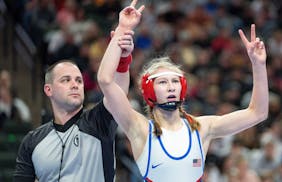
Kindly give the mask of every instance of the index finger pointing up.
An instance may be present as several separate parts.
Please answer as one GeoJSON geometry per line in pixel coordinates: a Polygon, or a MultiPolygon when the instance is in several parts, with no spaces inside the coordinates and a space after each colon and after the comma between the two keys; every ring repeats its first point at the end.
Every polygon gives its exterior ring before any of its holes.
{"type": "Polygon", "coordinates": [[[245,46],[249,43],[247,42],[249,42],[244,33],[240,28],[239,31],[238,31],[242,41],[245,46]]]}
{"type": "Polygon", "coordinates": [[[256,39],[256,35],[255,24],[252,24],[251,27],[251,42],[254,42],[256,39]]]}

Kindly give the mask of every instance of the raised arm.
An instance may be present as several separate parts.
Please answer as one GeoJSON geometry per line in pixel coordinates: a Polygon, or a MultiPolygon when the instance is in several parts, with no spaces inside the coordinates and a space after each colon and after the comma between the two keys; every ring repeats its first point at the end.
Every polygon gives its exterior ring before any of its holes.
{"type": "MultiPolygon", "coordinates": [[[[133,30],[137,25],[140,21],[141,17],[141,13],[145,6],[141,6],[138,10],[134,8],[138,0],[133,0],[131,5],[125,8],[120,12],[119,23],[109,44],[107,48],[99,68],[98,75],[98,82],[102,91],[104,95],[104,103],[107,109],[111,112],[113,116],[127,136],[132,136],[129,132],[134,130],[128,128],[139,128],[132,126],[134,120],[138,118],[139,114],[132,109],[130,104],[125,94],[122,90],[121,87],[113,78],[119,63],[119,60],[122,53],[123,46],[127,46],[125,42],[122,46],[121,36],[127,38],[128,40],[132,40],[133,30]]],[[[133,45],[133,42],[124,40],[129,43],[133,45]]]]}
{"type": "Polygon", "coordinates": [[[200,122],[207,121],[202,125],[207,125],[204,135],[208,135],[210,139],[217,137],[225,136],[230,134],[234,134],[253,126],[260,122],[264,121],[268,115],[268,85],[266,67],[266,52],[264,43],[256,36],[255,26],[253,23],[251,26],[251,37],[249,42],[244,33],[240,28],[239,34],[246,49],[252,65],[253,79],[253,86],[251,99],[248,108],[230,113],[222,116],[213,116],[199,117],[200,122]]]}

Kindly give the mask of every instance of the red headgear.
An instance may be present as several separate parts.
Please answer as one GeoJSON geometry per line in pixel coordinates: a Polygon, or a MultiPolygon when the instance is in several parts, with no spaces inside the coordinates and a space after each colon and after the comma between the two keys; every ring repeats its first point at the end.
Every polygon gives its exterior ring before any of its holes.
{"type": "MultiPolygon", "coordinates": [[[[152,78],[151,79],[149,74],[146,74],[142,76],[141,86],[142,88],[142,94],[147,104],[151,107],[153,107],[155,102],[156,102],[156,96],[154,90],[153,84],[154,80],[157,76],[152,78]]],[[[186,76],[181,75],[180,78],[180,82],[182,87],[180,95],[180,101],[184,101],[185,99],[187,88],[187,81],[185,77],[186,76]]],[[[177,74],[178,76],[178,73],[174,73],[177,74]]]]}

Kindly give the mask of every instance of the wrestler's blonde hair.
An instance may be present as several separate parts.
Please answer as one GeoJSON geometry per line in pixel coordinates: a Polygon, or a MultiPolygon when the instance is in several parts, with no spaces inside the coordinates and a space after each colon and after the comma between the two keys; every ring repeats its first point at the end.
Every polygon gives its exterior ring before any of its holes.
{"type": "MultiPolygon", "coordinates": [[[[141,77],[146,74],[152,75],[153,74],[159,69],[161,68],[165,68],[177,73],[183,74],[185,73],[181,70],[179,65],[177,65],[174,63],[172,61],[169,57],[162,57],[158,58],[155,58],[143,67],[143,69],[140,75],[140,77],[141,77]]],[[[140,79],[139,79],[140,81],[142,80],[140,79]]]]}

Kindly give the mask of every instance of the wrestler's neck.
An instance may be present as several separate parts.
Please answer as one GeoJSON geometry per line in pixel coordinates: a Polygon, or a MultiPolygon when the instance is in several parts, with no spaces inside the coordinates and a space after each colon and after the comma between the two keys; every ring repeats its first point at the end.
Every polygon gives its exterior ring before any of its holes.
{"type": "Polygon", "coordinates": [[[162,109],[155,107],[154,111],[152,112],[155,112],[156,119],[157,119],[161,127],[166,129],[169,130],[177,130],[181,128],[183,123],[181,117],[180,118],[180,113],[178,109],[173,111],[166,111],[162,109]]]}

